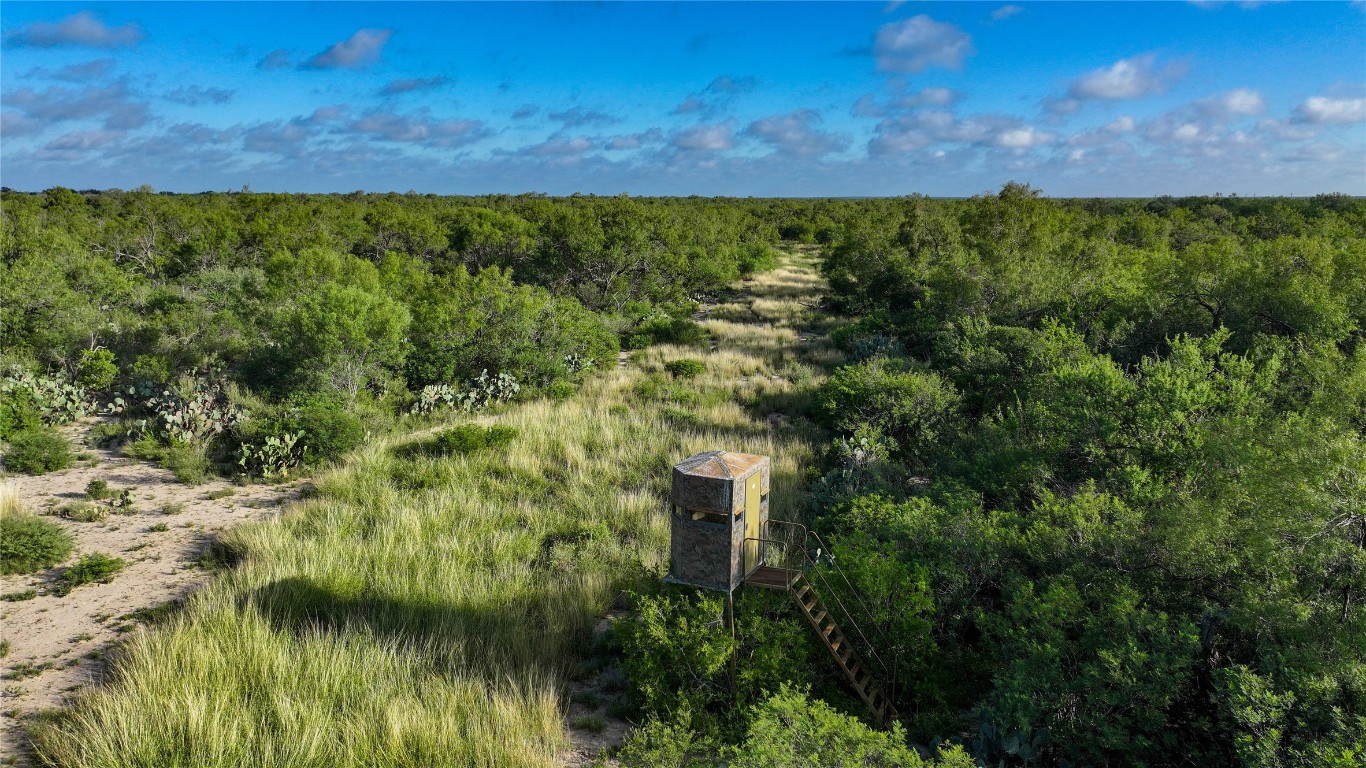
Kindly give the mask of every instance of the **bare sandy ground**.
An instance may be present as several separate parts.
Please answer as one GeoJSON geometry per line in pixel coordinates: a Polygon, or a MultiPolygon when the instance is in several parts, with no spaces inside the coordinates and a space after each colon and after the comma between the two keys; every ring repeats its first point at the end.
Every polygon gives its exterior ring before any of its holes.
{"type": "Polygon", "coordinates": [[[101,681],[104,671],[103,659],[123,634],[139,630],[146,612],[182,598],[206,580],[209,573],[197,564],[201,554],[220,529],[275,513],[280,504],[299,496],[299,484],[236,486],[222,479],[192,487],[177,482],[170,471],[119,455],[117,451],[83,446],[91,420],[66,430],[76,452],[89,456],[70,469],[35,477],[16,475],[6,478],[30,512],[46,514],[72,532],[77,542],[69,562],[37,574],[0,576],[0,596],[36,591],[36,598],[0,602],[0,639],[10,644],[0,666],[0,762],[21,761],[22,722],[35,712],[60,705],[71,691],[101,681]],[[50,592],[70,561],[93,551],[124,559],[129,565],[108,583],[81,585],[62,598],[50,592]],[[113,490],[132,489],[133,507],[122,509],[95,502],[108,516],[97,522],[75,522],[54,514],[63,506],[86,500],[85,488],[91,480],[105,480],[113,490]]]}

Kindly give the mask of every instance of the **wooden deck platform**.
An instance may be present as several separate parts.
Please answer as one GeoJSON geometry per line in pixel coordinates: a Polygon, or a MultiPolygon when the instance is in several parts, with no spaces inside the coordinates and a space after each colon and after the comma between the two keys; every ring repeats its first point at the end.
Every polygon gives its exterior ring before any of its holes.
{"type": "Polygon", "coordinates": [[[745,580],[747,584],[765,588],[786,591],[800,575],[801,571],[768,566],[759,566],[745,580]]]}

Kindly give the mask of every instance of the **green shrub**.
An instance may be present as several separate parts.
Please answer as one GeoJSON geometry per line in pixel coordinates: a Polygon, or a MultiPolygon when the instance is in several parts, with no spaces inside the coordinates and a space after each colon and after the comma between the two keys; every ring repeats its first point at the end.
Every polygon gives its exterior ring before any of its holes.
{"type": "Polygon", "coordinates": [[[110,487],[107,481],[96,479],[87,484],[85,492],[88,497],[93,500],[101,500],[106,499],[112,496],[114,492],[110,487]]]}
{"type": "Polygon", "coordinates": [[[664,366],[667,371],[676,377],[683,378],[693,378],[705,372],[706,368],[705,364],[699,360],[691,359],[679,359],[666,362],[664,366]]]}
{"type": "Polygon", "coordinates": [[[636,615],[616,622],[613,627],[621,641],[625,669],[646,713],[660,715],[684,709],[695,712],[704,712],[730,698],[730,692],[723,673],[732,657],[734,642],[721,620],[724,608],[721,598],[713,593],[667,594],[656,596],[638,596],[636,615]]]}
{"type": "Polygon", "coordinates": [[[303,463],[311,465],[336,460],[365,440],[365,429],[361,420],[347,410],[344,402],[338,397],[319,394],[295,398],[282,416],[272,421],[266,429],[266,434],[282,439],[289,435],[302,434],[297,443],[301,446],[303,463]]]}
{"type": "Polygon", "coordinates": [[[578,389],[572,382],[566,381],[556,381],[549,385],[545,391],[546,395],[552,399],[557,400],[565,400],[573,396],[578,389]]]}
{"type": "Polygon", "coordinates": [[[68,557],[74,545],[73,536],[59,524],[28,514],[19,513],[0,516],[0,573],[4,575],[30,573],[52,566],[68,557]]]}
{"type": "Polygon", "coordinates": [[[97,522],[106,519],[108,514],[105,509],[87,502],[79,502],[63,506],[57,513],[60,517],[79,522],[97,522]]]}
{"type": "Polygon", "coordinates": [[[124,569],[128,563],[122,559],[98,552],[84,555],[72,566],[66,570],[54,591],[57,595],[65,595],[76,587],[91,583],[107,583],[112,580],[113,576],[124,569]]]}
{"type": "Polygon", "coordinates": [[[486,428],[476,424],[463,424],[437,434],[431,442],[440,451],[452,454],[469,454],[480,450],[499,447],[509,444],[518,435],[515,428],[502,425],[496,425],[486,428]]]}
{"type": "Polygon", "coordinates": [[[43,426],[42,413],[29,389],[16,389],[0,398],[0,440],[9,440],[17,433],[38,429],[43,426]]]}
{"type": "Polygon", "coordinates": [[[779,255],[777,251],[766,243],[751,243],[739,247],[738,268],[741,276],[748,277],[756,273],[768,271],[776,268],[779,262],[779,255]]]}
{"type": "Polygon", "coordinates": [[[84,350],[77,365],[76,383],[90,390],[102,390],[107,389],[118,375],[118,370],[113,353],[106,349],[84,350]]]}
{"type": "Polygon", "coordinates": [[[873,766],[912,768],[939,766],[946,768],[972,768],[976,761],[959,747],[943,749],[938,760],[927,760],[907,744],[903,727],[896,723],[890,731],[879,731],[848,715],[840,713],[821,700],[809,698],[805,692],[782,685],[776,693],[751,711],[752,719],[745,740],[731,750],[733,759],[729,764],[739,768],[771,768],[775,766],[819,765],[834,768],[873,766]]]}
{"type": "Polygon", "coordinates": [[[4,458],[6,468],[11,471],[37,475],[66,468],[72,461],[68,442],[64,436],[50,428],[40,428],[23,431],[13,436],[10,447],[4,458]]]}
{"type": "Polygon", "coordinates": [[[210,461],[201,448],[186,443],[174,443],[165,449],[159,463],[174,474],[178,481],[187,485],[196,485],[208,481],[210,474],[210,461]]]}
{"type": "Polygon", "coordinates": [[[0,594],[0,602],[17,602],[30,600],[36,598],[37,594],[36,589],[30,588],[25,590],[0,594]]]}
{"type": "Polygon", "coordinates": [[[636,327],[628,332],[622,343],[624,349],[640,349],[654,344],[703,345],[710,341],[710,336],[706,329],[691,319],[665,316],[654,316],[645,319],[636,327]]]}
{"type": "Polygon", "coordinates": [[[923,461],[941,448],[940,444],[950,436],[960,397],[954,387],[937,373],[909,370],[898,363],[881,358],[875,358],[855,365],[842,367],[818,391],[818,409],[828,425],[849,434],[861,427],[869,427],[894,440],[908,459],[923,461]]]}

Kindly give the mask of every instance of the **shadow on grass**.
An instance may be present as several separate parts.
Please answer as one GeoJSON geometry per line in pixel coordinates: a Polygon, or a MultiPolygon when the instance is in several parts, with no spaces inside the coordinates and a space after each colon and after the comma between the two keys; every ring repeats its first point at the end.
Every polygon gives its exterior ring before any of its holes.
{"type": "Polygon", "coordinates": [[[551,583],[535,594],[524,595],[496,606],[465,605],[452,602],[406,599],[365,593],[349,594],[307,578],[289,577],[268,584],[241,598],[241,609],[256,612],[276,629],[303,637],[320,633],[364,633],[383,643],[410,649],[436,669],[472,673],[493,681],[511,670],[541,669],[548,673],[560,672],[571,659],[571,650],[588,637],[589,621],[575,622],[567,610],[560,616],[550,615],[558,606],[577,605],[577,597],[551,583]],[[566,622],[584,624],[580,631],[566,631],[550,624],[566,622]]]}

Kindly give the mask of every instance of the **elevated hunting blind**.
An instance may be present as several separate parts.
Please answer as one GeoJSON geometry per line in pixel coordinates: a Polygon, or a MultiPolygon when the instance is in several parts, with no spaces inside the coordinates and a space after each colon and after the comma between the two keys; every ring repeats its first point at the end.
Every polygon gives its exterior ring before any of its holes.
{"type": "Polygon", "coordinates": [[[764,563],[764,546],[760,540],[766,537],[769,514],[770,462],[768,457],[722,451],[695,454],[674,466],[672,475],[671,564],[666,581],[729,593],[764,563]]]}

